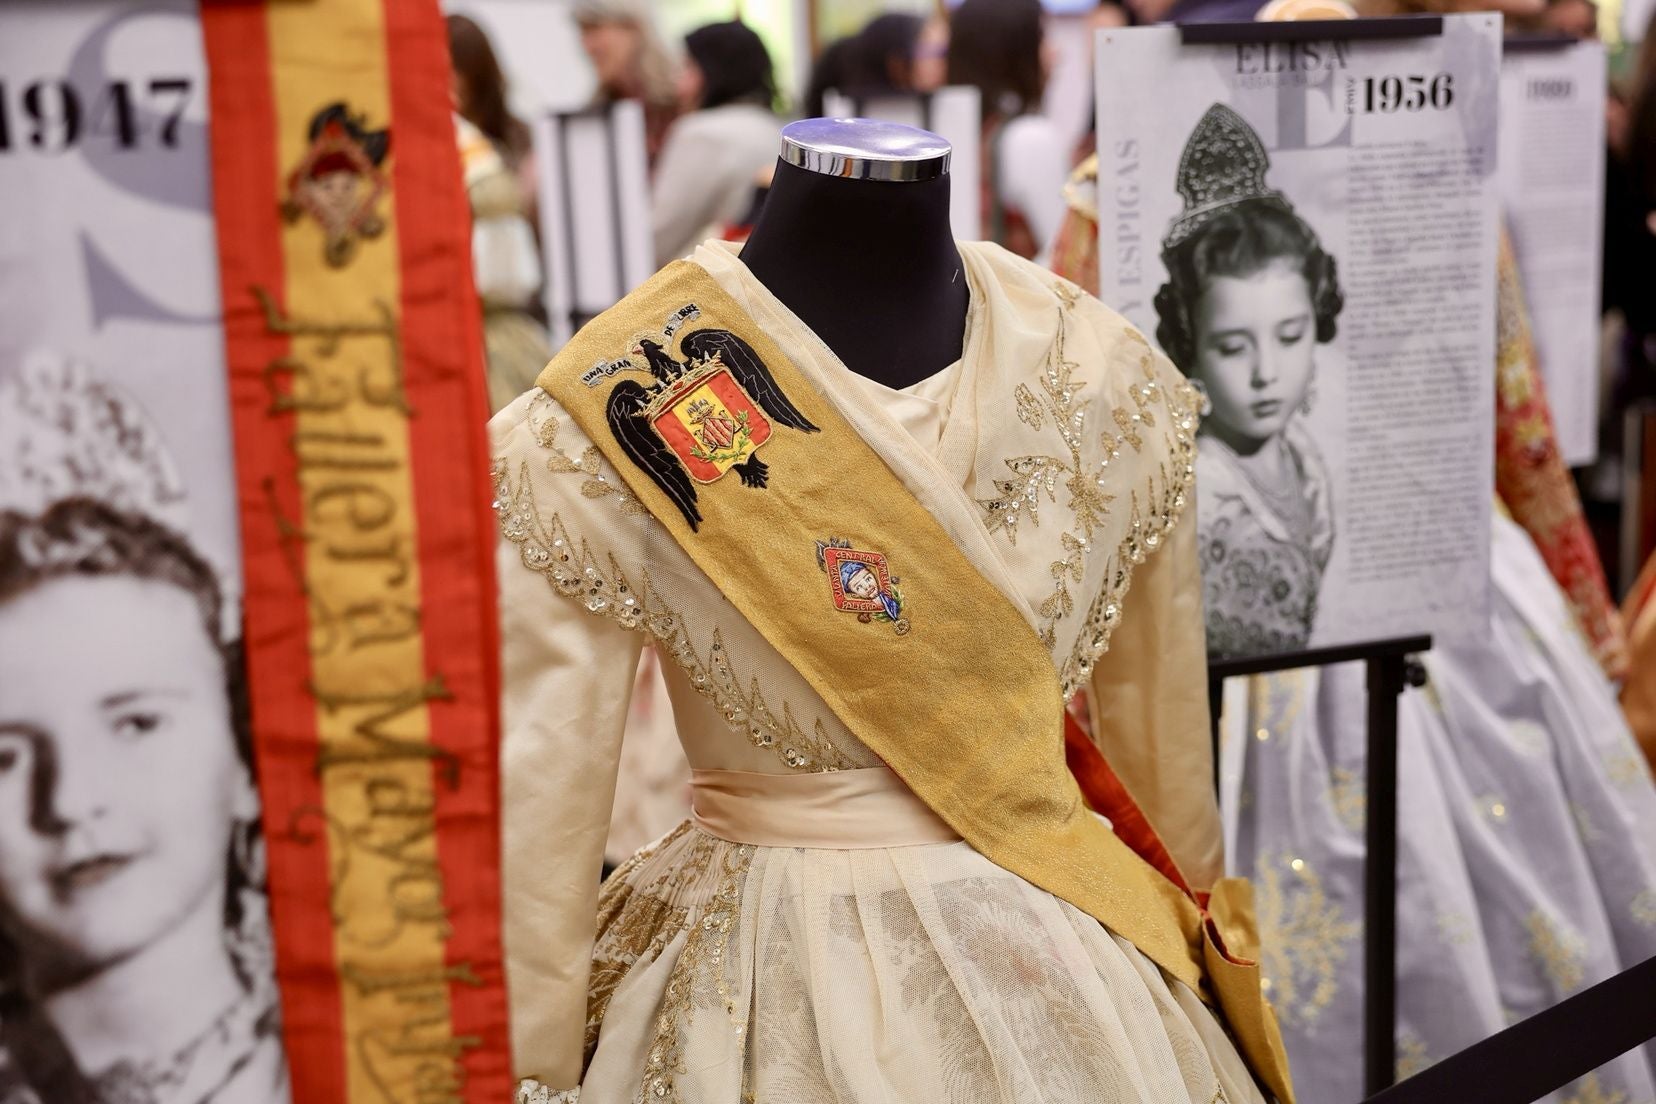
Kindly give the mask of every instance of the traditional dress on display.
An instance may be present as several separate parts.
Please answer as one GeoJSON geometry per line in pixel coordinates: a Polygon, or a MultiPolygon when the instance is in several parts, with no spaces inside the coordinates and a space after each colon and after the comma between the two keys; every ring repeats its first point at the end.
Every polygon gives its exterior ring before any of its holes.
{"type": "Polygon", "coordinates": [[[1224,878],[1209,745],[1193,499],[1195,393],[1125,321],[1068,283],[991,245],[960,246],[973,299],[961,360],[901,392],[854,374],[746,269],[730,245],[707,244],[585,328],[528,392],[493,420],[504,643],[506,931],[516,1059],[524,1099],[540,1101],[1144,1101],[1198,1104],[1292,1099],[1279,1039],[1250,961],[1258,953],[1246,885],[1224,878]],[[634,666],[647,639],[661,654],[680,739],[693,769],[694,816],[596,885],[634,666]],[[1065,732],[1064,703],[1084,687],[1096,704],[1090,741],[1065,732]]]}

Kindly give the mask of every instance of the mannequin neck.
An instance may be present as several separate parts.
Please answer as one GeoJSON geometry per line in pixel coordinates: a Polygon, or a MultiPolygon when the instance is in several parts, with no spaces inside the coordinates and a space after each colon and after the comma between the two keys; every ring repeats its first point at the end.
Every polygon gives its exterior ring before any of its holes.
{"type": "Polygon", "coordinates": [[[939,372],[961,356],[970,294],[949,224],[949,177],[901,183],[826,176],[780,161],[764,207],[740,257],[756,278],[816,333],[851,370],[893,388],[903,388],[939,372]]]}

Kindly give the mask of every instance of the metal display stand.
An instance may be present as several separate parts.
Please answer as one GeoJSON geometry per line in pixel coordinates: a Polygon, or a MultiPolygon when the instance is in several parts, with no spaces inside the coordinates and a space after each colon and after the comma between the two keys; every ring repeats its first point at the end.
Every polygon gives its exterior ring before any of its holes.
{"type": "Polygon", "coordinates": [[[1208,668],[1209,697],[1216,780],[1219,768],[1219,737],[1225,679],[1363,660],[1367,667],[1367,745],[1364,892],[1364,1094],[1372,1095],[1395,1083],[1396,966],[1397,746],[1398,697],[1407,686],[1423,686],[1427,672],[1416,656],[1432,647],[1429,635],[1259,657],[1210,661],[1208,668]]]}

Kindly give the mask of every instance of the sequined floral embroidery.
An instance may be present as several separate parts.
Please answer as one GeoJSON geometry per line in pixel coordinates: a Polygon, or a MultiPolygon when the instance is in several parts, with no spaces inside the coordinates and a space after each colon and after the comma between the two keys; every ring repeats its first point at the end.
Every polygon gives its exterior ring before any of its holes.
{"type": "Polygon", "coordinates": [[[1538,964],[1553,987],[1555,996],[1561,997],[1577,989],[1585,978],[1584,961],[1586,950],[1585,940],[1561,921],[1553,919],[1539,910],[1530,914],[1525,923],[1530,955],[1538,964]]]}
{"type": "Polygon", "coordinates": [[[1154,355],[1137,331],[1127,330],[1126,337],[1137,344],[1143,379],[1127,387],[1133,407],[1118,406],[1109,413],[1113,427],[1100,430],[1098,459],[1087,461],[1089,405],[1080,397],[1087,384],[1073,374],[1081,366],[1066,356],[1068,318],[1081,293],[1072,285],[1064,281],[1053,285],[1060,306],[1057,331],[1038,384],[1041,395],[1020,383],[1012,394],[1019,421],[1039,432],[1049,423],[1063,445],[1063,454],[1028,454],[1004,460],[1012,477],[993,480],[996,496],[978,500],[989,533],[1002,533],[1015,546],[1020,525],[1039,526],[1041,500],[1056,503],[1061,483],[1074,524],[1059,534],[1062,557],[1048,565],[1054,586],[1038,607],[1040,640],[1049,648],[1057,647],[1059,622],[1074,613],[1078,602],[1074,590],[1084,579],[1087,556],[1096,549],[1095,536],[1118,496],[1107,492],[1109,467],[1126,447],[1142,452],[1148,431],[1162,429],[1167,435],[1172,459],[1141,487],[1131,488],[1126,534],[1112,550],[1102,587],[1088,605],[1074,644],[1060,671],[1066,699],[1084,684],[1117,624],[1134,567],[1157,549],[1184,509],[1195,475],[1196,394],[1187,382],[1168,389],[1156,377],[1154,355]]]}
{"type": "Polygon", "coordinates": [[[641,960],[655,959],[688,924],[689,909],[670,900],[673,883],[690,881],[702,875],[711,862],[713,846],[692,849],[686,861],[646,885],[634,887],[631,878],[639,866],[666,847],[671,846],[691,830],[687,820],[655,844],[636,853],[613,872],[601,891],[588,993],[584,1064],[590,1064],[611,997],[620,983],[641,960]]]}
{"type": "Polygon", "coordinates": [[[674,1085],[677,1075],[686,1072],[681,1051],[681,1030],[704,993],[715,991],[738,1038],[747,1033],[745,1017],[738,1013],[726,970],[729,938],[740,912],[741,892],[753,854],[752,846],[743,845],[725,854],[722,880],[698,922],[693,925],[667,985],[665,996],[658,1013],[656,1033],[648,1052],[645,1075],[637,1099],[640,1103],[656,1101],[668,1104],[679,1099],[674,1085]]]}
{"type": "Polygon", "coordinates": [[[1627,1092],[1614,1088],[1607,1088],[1600,1080],[1598,1073],[1594,1071],[1575,1083],[1575,1091],[1563,1099],[1563,1104],[1631,1104],[1631,1099],[1627,1092]]]}
{"type": "Polygon", "coordinates": [[[579,1104],[580,1088],[555,1090],[548,1086],[532,1079],[525,1079],[519,1082],[516,1093],[516,1104],[579,1104]]]}
{"type": "Polygon", "coordinates": [[[780,718],[767,703],[755,678],[744,689],[729,660],[719,632],[715,628],[705,659],[691,640],[679,614],[658,594],[645,570],[634,585],[612,555],[605,567],[584,541],[572,537],[557,514],[544,518],[532,496],[527,463],[522,466],[514,489],[503,461],[497,461],[493,470],[500,527],[505,539],[519,546],[523,565],[545,576],[558,594],[580,602],[589,612],[610,618],[626,630],[647,632],[684,671],[695,690],[712,701],[730,726],[746,733],[755,746],[773,749],[788,767],[818,772],[857,766],[830,742],[820,718],[811,733],[802,728],[784,702],[780,718]]]}
{"type": "Polygon", "coordinates": [[[1284,1024],[1303,1027],[1317,1020],[1333,1000],[1351,943],[1360,933],[1360,923],[1345,920],[1338,903],[1328,898],[1321,879],[1304,859],[1280,854],[1263,857],[1255,869],[1256,900],[1263,956],[1261,966],[1270,1000],[1284,1024]]]}

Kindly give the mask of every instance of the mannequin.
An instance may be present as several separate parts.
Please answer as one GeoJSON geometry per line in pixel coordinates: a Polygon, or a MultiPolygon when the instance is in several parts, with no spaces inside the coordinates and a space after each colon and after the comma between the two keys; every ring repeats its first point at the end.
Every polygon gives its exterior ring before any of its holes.
{"type": "Polygon", "coordinates": [[[741,255],[752,274],[809,326],[854,372],[893,388],[904,388],[937,373],[961,356],[970,294],[950,227],[949,144],[939,136],[917,128],[867,120],[812,119],[793,123],[783,129],[783,149],[764,208],[741,255]]]}

